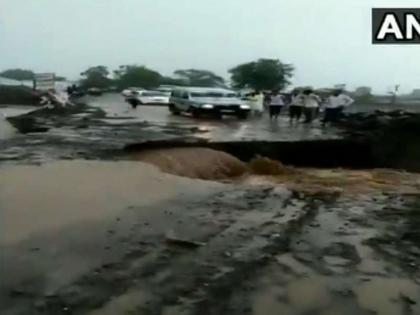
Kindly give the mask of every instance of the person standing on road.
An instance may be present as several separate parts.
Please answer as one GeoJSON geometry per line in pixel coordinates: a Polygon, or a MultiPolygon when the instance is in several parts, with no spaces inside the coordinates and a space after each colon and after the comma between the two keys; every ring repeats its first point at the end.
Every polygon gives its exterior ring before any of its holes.
{"type": "Polygon", "coordinates": [[[355,102],[352,98],[345,94],[344,94],[342,90],[336,90],[333,94],[327,98],[325,106],[325,113],[323,121],[323,127],[328,123],[336,123],[339,119],[341,114],[345,107],[351,106],[350,105],[355,102]]]}
{"type": "Polygon", "coordinates": [[[289,108],[290,123],[293,123],[293,121],[299,122],[300,119],[302,114],[304,102],[304,97],[302,93],[298,90],[294,90],[292,94],[291,102],[289,108]]]}
{"type": "Polygon", "coordinates": [[[317,95],[310,89],[308,89],[303,92],[304,96],[303,101],[305,120],[304,122],[307,124],[311,124],[314,119],[317,111],[321,102],[321,98],[317,95]]]}
{"type": "Polygon", "coordinates": [[[284,105],[285,105],[285,101],[284,96],[278,93],[278,91],[274,91],[271,97],[269,105],[269,113],[270,119],[278,120],[278,118],[284,105]]]}
{"type": "Polygon", "coordinates": [[[253,115],[259,117],[263,114],[264,108],[264,94],[259,91],[257,91],[253,93],[250,98],[250,104],[253,115]]]}
{"type": "Polygon", "coordinates": [[[266,92],[263,93],[264,99],[263,103],[264,105],[264,109],[267,109],[268,108],[270,103],[271,97],[270,93],[266,92]]]}

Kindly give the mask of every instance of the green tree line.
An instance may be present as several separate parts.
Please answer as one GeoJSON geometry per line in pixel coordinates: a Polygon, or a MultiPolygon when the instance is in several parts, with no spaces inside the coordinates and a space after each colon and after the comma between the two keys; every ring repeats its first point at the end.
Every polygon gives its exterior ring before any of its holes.
{"type": "MultiPolygon", "coordinates": [[[[12,69],[8,69],[4,71],[0,72],[0,76],[6,78],[19,81],[30,81],[34,79],[35,73],[31,70],[16,68],[12,69]]],[[[58,81],[65,81],[66,79],[65,77],[61,76],[55,76],[55,80],[58,81]]]]}
{"type": "MultiPolygon", "coordinates": [[[[120,90],[130,87],[141,87],[149,89],[155,88],[161,85],[195,86],[202,87],[225,87],[230,86],[236,88],[247,88],[259,90],[279,90],[288,86],[295,70],[292,65],[284,63],[277,59],[257,59],[259,60],[241,64],[229,69],[230,79],[229,83],[221,76],[211,71],[202,69],[181,69],[174,71],[173,76],[165,76],[154,70],[142,65],[122,65],[114,70],[110,70],[107,66],[101,65],[90,67],[81,73],[80,85],[85,88],[106,88],[115,87],[120,90]]],[[[31,70],[21,69],[11,69],[0,72],[0,76],[17,80],[33,80],[34,74],[31,70]]]]}

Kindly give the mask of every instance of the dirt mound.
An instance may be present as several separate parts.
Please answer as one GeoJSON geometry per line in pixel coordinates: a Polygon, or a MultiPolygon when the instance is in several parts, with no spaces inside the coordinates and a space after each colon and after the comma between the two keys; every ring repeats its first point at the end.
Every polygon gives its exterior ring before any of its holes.
{"type": "Polygon", "coordinates": [[[356,139],[360,142],[364,142],[369,144],[371,158],[375,167],[387,168],[402,169],[412,172],[420,172],[420,114],[410,113],[400,111],[388,112],[382,112],[379,111],[369,114],[364,113],[350,114],[340,123],[350,138],[356,139]]]}
{"type": "Polygon", "coordinates": [[[285,166],[279,161],[275,160],[265,157],[256,157],[249,162],[249,166],[252,173],[260,175],[285,175],[296,174],[297,172],[296,168],[285,166]]]}
{"type": "Polygon", "coordinates": [[[210,180],[217,180],[230,178],[240,176],[247,172],[247,167],[242,161],[224,152],[206,148],[169,148],[165,149],[149,150],[137,153],[132,156],[134,160],[137,160],[155,165],[161,170],[168,173],[181,176],[210,180]]]}

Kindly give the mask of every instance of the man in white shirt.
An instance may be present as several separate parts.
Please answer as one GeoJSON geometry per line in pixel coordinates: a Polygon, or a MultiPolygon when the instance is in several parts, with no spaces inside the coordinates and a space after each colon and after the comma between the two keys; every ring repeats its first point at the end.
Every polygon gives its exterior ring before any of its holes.
{"type": "Polygon", "coordinates": [[[312,123],[313,119],[314,119],[318,109],[321,102],[321,98],[317,95],[310,89],[308,89],[303,92],[304,97],[303,102],[305,119],[305,123],[312,123]]]}
{"type": "Polygon", "coordinates": [[[276,91],[274,91],[271,97],[269,105],[269,113],[270,119],[274,119],[277,120],[279,115],[280,115],[282,109],[285,104],[285,100],[284,96],[280,94],[276,91]]]}
{"type": "Polygon", "coordinates": [[[251,110],[255,116],[260,116],[263,114],[264,108],[264,94],[259,91],[257,91],[251,95],[249,101],[251,109],[251,110]]]}
{"type": "Polygon", "coordinates": [[[294,90],[292,94],[291,101],[289,107],[289,111],[290,123],[292,124],[295,119],[297,123],[298,121],[299,123],[302,114],[304,102],[304,95],[298,90],[294,90]]]}
{"type": "Polygon", "coordinates": [[[344,108],[350,106],[354,101],[352,98],[345,94],[344,95],[342,90],[336,90],[332,95],[328,97],[325,106],[325,115],[323,121],[323,125],[329,123],[333,123],[337,122],[344,108]]]}

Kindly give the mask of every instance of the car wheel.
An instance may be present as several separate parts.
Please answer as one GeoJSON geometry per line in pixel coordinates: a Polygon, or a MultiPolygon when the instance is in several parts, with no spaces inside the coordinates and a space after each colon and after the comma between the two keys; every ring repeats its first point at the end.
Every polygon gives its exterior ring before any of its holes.
{"type": "Polygon", "coordinates": [[[174,115],[180,115],[180,111],[176,109],[175,105],[173,104],[169,104],[169,106],[168,107],[170,112],[174,115]]]}
{"type": "Polygon", "coordinates": [[[243,120],[248,118],[249,113],[246,111],[242,111],[237,114],[238,119],[239,119],[243,120]]]}
{"type": "Polygon", "coordinates": [[[200,118],[201,116],[201,110],[196,108],[192,108],[191,111],[192,116],[195,118],[200,118]]]}
{"type": "Polygon", "coordinates": [[[223,117],[222,113],[219,111],[215,111],[214,113],[214,117],[217,119],[221,120],[223,117]]]}

